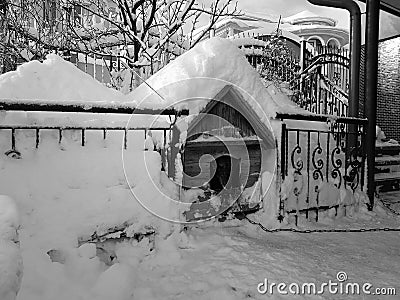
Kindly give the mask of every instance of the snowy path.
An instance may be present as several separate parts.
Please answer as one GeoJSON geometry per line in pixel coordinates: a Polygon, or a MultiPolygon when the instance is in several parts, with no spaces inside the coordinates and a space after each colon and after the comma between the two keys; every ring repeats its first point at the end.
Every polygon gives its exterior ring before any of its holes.
{"type": "MultiPolygon", "coordinates": [[[[309,282],[320,283],[335,280],[337,272],[345,271],[349,278],[348,282],[369,282],[376,287],[394,287],[400,292],[400,234],[391,232],[361,233],[308,234],[304,235],[290,233],[274,234],[265,234],[261,233],[249,238],[248,234],[255,227],[245,227],[196,229],[193,233],[196,238],[196,250],[182,251],[184,263],[174,267],[173,271],[174,275],[167,276],[173,270],[168,270],[166,274],[158,283],[161,288],[171,286],[177,288],[173,292],[167,289],[163,290],[166,299],[199,299],[214,299],[214,295],[221,299],[267,299],[268,295],[257,294],[257,284],[267,278],[272,282],[300,283],[309,282]],[[187,277],[186,284],[184,281],[177,285],[175,281],[187,277]],[[194,281],[195,285],[187,292],[190,281],[194,281]]],[[[320,296],[314,296],[315,299],[340,299],[340,297],[327,294],[320,296]]],[[[378,299],[398,299],[398,296],[387,296],[378,299]]],[[[272,299],[288,298],[290,296],[280,296],[275,294],[272,299]]],[[[346,298],[355,299],[360,299],[360,295],[346,298]]],[[[301,295],[289,298],[302,299],[301,295]]],[[[371,297],[366,299],[377,299],[375,295],[371,297]]],[[[311,296],[305,296],[304,299],[311,299],[311,296]]]]}
{"type": "Polygon", "coordinates": [[[385,204],[397,213],[400,214],[400,191],[394,191],[390,192],[382,193],[380,196],[383,202],[384,200],[385,204]]]}

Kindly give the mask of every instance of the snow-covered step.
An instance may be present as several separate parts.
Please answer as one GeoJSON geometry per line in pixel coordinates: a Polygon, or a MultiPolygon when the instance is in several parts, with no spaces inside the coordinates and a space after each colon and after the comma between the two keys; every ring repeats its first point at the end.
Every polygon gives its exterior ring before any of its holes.
{"type": "Polygon", "coordinates": [[[384,144],[386,145],[376,145],[376,155],[379,156],[386,155],[390,155],[395,156],[400,154],[400,145],[388,145],[384,144]]]}
{"type": "Polygon", "coordinates": [[[375,166],[385,166],[400,165],[400,155],[395,155],[397,156],[384,156],[376,157],[375,160],[375,166]]]}
{"type": "Polygon", "coordinates": [[[394,156],[384,156],[375,158],[375,179],[376,185],[379,189],[380,192],[385,192],[389,191],[400,190],[400,168],[399,170],[400,162],[400,155],[394,156]]]}
{"type": "Polygon", "coordinates": [[[381,181],[394,180],[398,179],[400,182],[400,172],[389,172],[385,173],[379,173],[375,174],[375,181],[377,182],[381,181]]]}

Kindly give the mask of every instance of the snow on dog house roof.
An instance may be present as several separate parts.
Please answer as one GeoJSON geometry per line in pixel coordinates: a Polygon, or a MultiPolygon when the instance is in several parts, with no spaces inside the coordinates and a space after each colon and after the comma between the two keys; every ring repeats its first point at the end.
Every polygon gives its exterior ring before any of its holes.
{"type": "Polygon", "coordinates": [[[265,146],[274,148],[275,146],[274,138],[271,131],[269,124],[261,122],[254,110],[250,106],[243,98],[240,92],[233,85],[226,85],[206,106],[201,112],[201,113],[190,121],[187,131],[188,136],[195,135],[196,133],[200,133],[207,127],[213,126],[213,124],[198,124],[201,123],[219,123],[219,126],[228,125],[233,125],[234,123],[238,123],[235,127],[242,127],[244,128],[250,126],[252,131],[259,137],[265,146]],[[233,113],[233,111],[229,109],[231,107],[242,115],[244,120],[233,113]],[[216,111],[212,112],[219,104],[223,104],[216,111]],[[208,118],[208,114],[212,114],[212,118],[208,118]],[[214,115],[218,112],[224,115],[214,115]],[[221,112],[225,110],[225,114],[221,112]],[[220,120],[221,116],[224,120],[220,120]]]}
{"type": "Polygon", "coordinates": [[[300,108],[288,98],[289,97],[272,84],[265,88],[258,73],[248,62],[242,51],[233,43],[227,39],[213,38],[202,42],[167,65],[132,92],[127,95],[128,99],[137,103],[138,107],[156,109],[173,107],[178,110],[183,109],[189,109],[189,114],[198,114],[227,86],[231,86],[236,93],[240,94],[240,98],[246,107],[250,108],[262,123],[270,128],[268,120],[275,118],[277,113],[292,113],[311,114],[300,108]]]}

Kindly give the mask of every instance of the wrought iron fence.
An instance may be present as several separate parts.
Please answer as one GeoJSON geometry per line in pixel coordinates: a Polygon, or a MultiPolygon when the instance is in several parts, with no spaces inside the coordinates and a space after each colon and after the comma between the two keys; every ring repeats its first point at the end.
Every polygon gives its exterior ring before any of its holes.
{"type": "MultiPolygon", "coordinates": [[[[353,193],[358,189],[364,190],[365,162],[366,158],[365,135],[367,120],[352,118],[339,118],[332,122],[325,116],[311,117],[281,116],[282,119],[300,119],[319,122],[318,129],[291,128],[283,122],[281,136],[281,165],[280,169],[282,182],[280,205],[280,218],[287,214],[294,215],[296,224],[301,214],[305,215],[306,219],[312,218],[318,221],[320,211],[335,208],[336,214],[340,203],[338,193],[341,188],[353,193]]],[[[342,205],[346,206],[349,203],[343,202],[342,205]]]]}
{"type": "Polygon", "coordinates": [[[236,36],[232,37],[232,41],[243,51],[249,62],[260,73],[261,77],[268,81],[286,82],[292,93],[292,100],[305,109],[318,114],[327,114],[337,116],[347,116],[348,108],[349,70],[349,52],[347,49],[324,46],[319,46],[309,50],[304,44],[300,50],[303,54],[303,58],[301,61],[298,45],[288,42],[281,45],[276,43],[277,37],[263,34],[248,34],[244,33],[236,36]],[[279,55],[274,56],[274,51],[278,51],[279,55]],[[271,43],[275,45],[271,47],[271,43]]]}
{"type": "Polygon", "coordinates": [[[170,127],[137,127],[133,128],[127,127],[102,127],[90,126],[86,127],[80,126],[52,126],[30,125],[0,125],[0,133],[8,131],[10,134],[10,150],[6,152],[6,154],[15,158],[18,158],[22,155],[17,146],[16,137],[18,131],[27,130],[35,132],[35,148],[38,149],[41,141],[41,132],[50,130],[58,132],[58,143],[61,144],[63,140],[65,131],[72,131],[79,132],[81,136],[80,139],[80,144],[83,148],[87,142],[86,132],[91,131],[101,132],[103,140],[106,140],[109,132],[112,131],[118,131],[123,133],[123,139],[122,144],[124,149],[128,150],[128,133],[131,131],[143,131],[143,142],[146,139],[149,131],[155,132],[159,131],[162,132],[162,144],[157,150],[161,154],[162,170],[165,170],[167,166],[168,156],[168,151],[167,147],[168,141],[168,134],[170,131],[170,127]]]}
{"type": "Polygon", "coordinates": [[[307,64],[312,64],[317,61],[320,68],[320,73],[331,82],[340,89],[347,93],[349,89],[349,69],[350,61],[349,52],[347,49],[339,48],[334,48],[325,46],[323,47],[317,47],[306,63],[307,64]]]}
{"type": "Polygon", "coordinates": [[[317,70],[313,72],[308,73],[302,77],[301,81],[296,83],[297,84],[293,89],[299,92],[293,94],[292,100],[301,107],[313,113],[330,115],[342,117],[346,117],[348,114],[348,94],[317,70]]]}

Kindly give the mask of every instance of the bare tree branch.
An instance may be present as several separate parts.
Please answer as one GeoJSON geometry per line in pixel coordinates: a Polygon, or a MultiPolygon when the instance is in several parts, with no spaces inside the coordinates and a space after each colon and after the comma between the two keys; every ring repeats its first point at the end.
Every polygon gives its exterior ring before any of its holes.
{"type": "Polygon", "coordinates": [[[0,0],[0,50],[11,55],[17,60],[27,60],[31,56],[37,59],[43,59],[47,52],[54,50],[69,50],[78,52],[91,53],[97,55],[105,54],[123,55],[130,68],[137,68],[143,65],[149,65],[151,74],[156,71],[169,61],[196,44],[214,27],[217,21],[224,17],[238,15],[237,6],[233,4],[232,0],[214,0],[209,8],[199,5],[198,0],[64,0],[46,1],[26,0],[20,1],[0,0]],[[198,34],[194,36],[194,31],[201,23],[202,16],[208,16],[210,21],[198,34]],[[30,53],[28,57],[22,55],[23,51],[30,53]],[[54,7],[51,3],[58,3],[54,7]]]}

